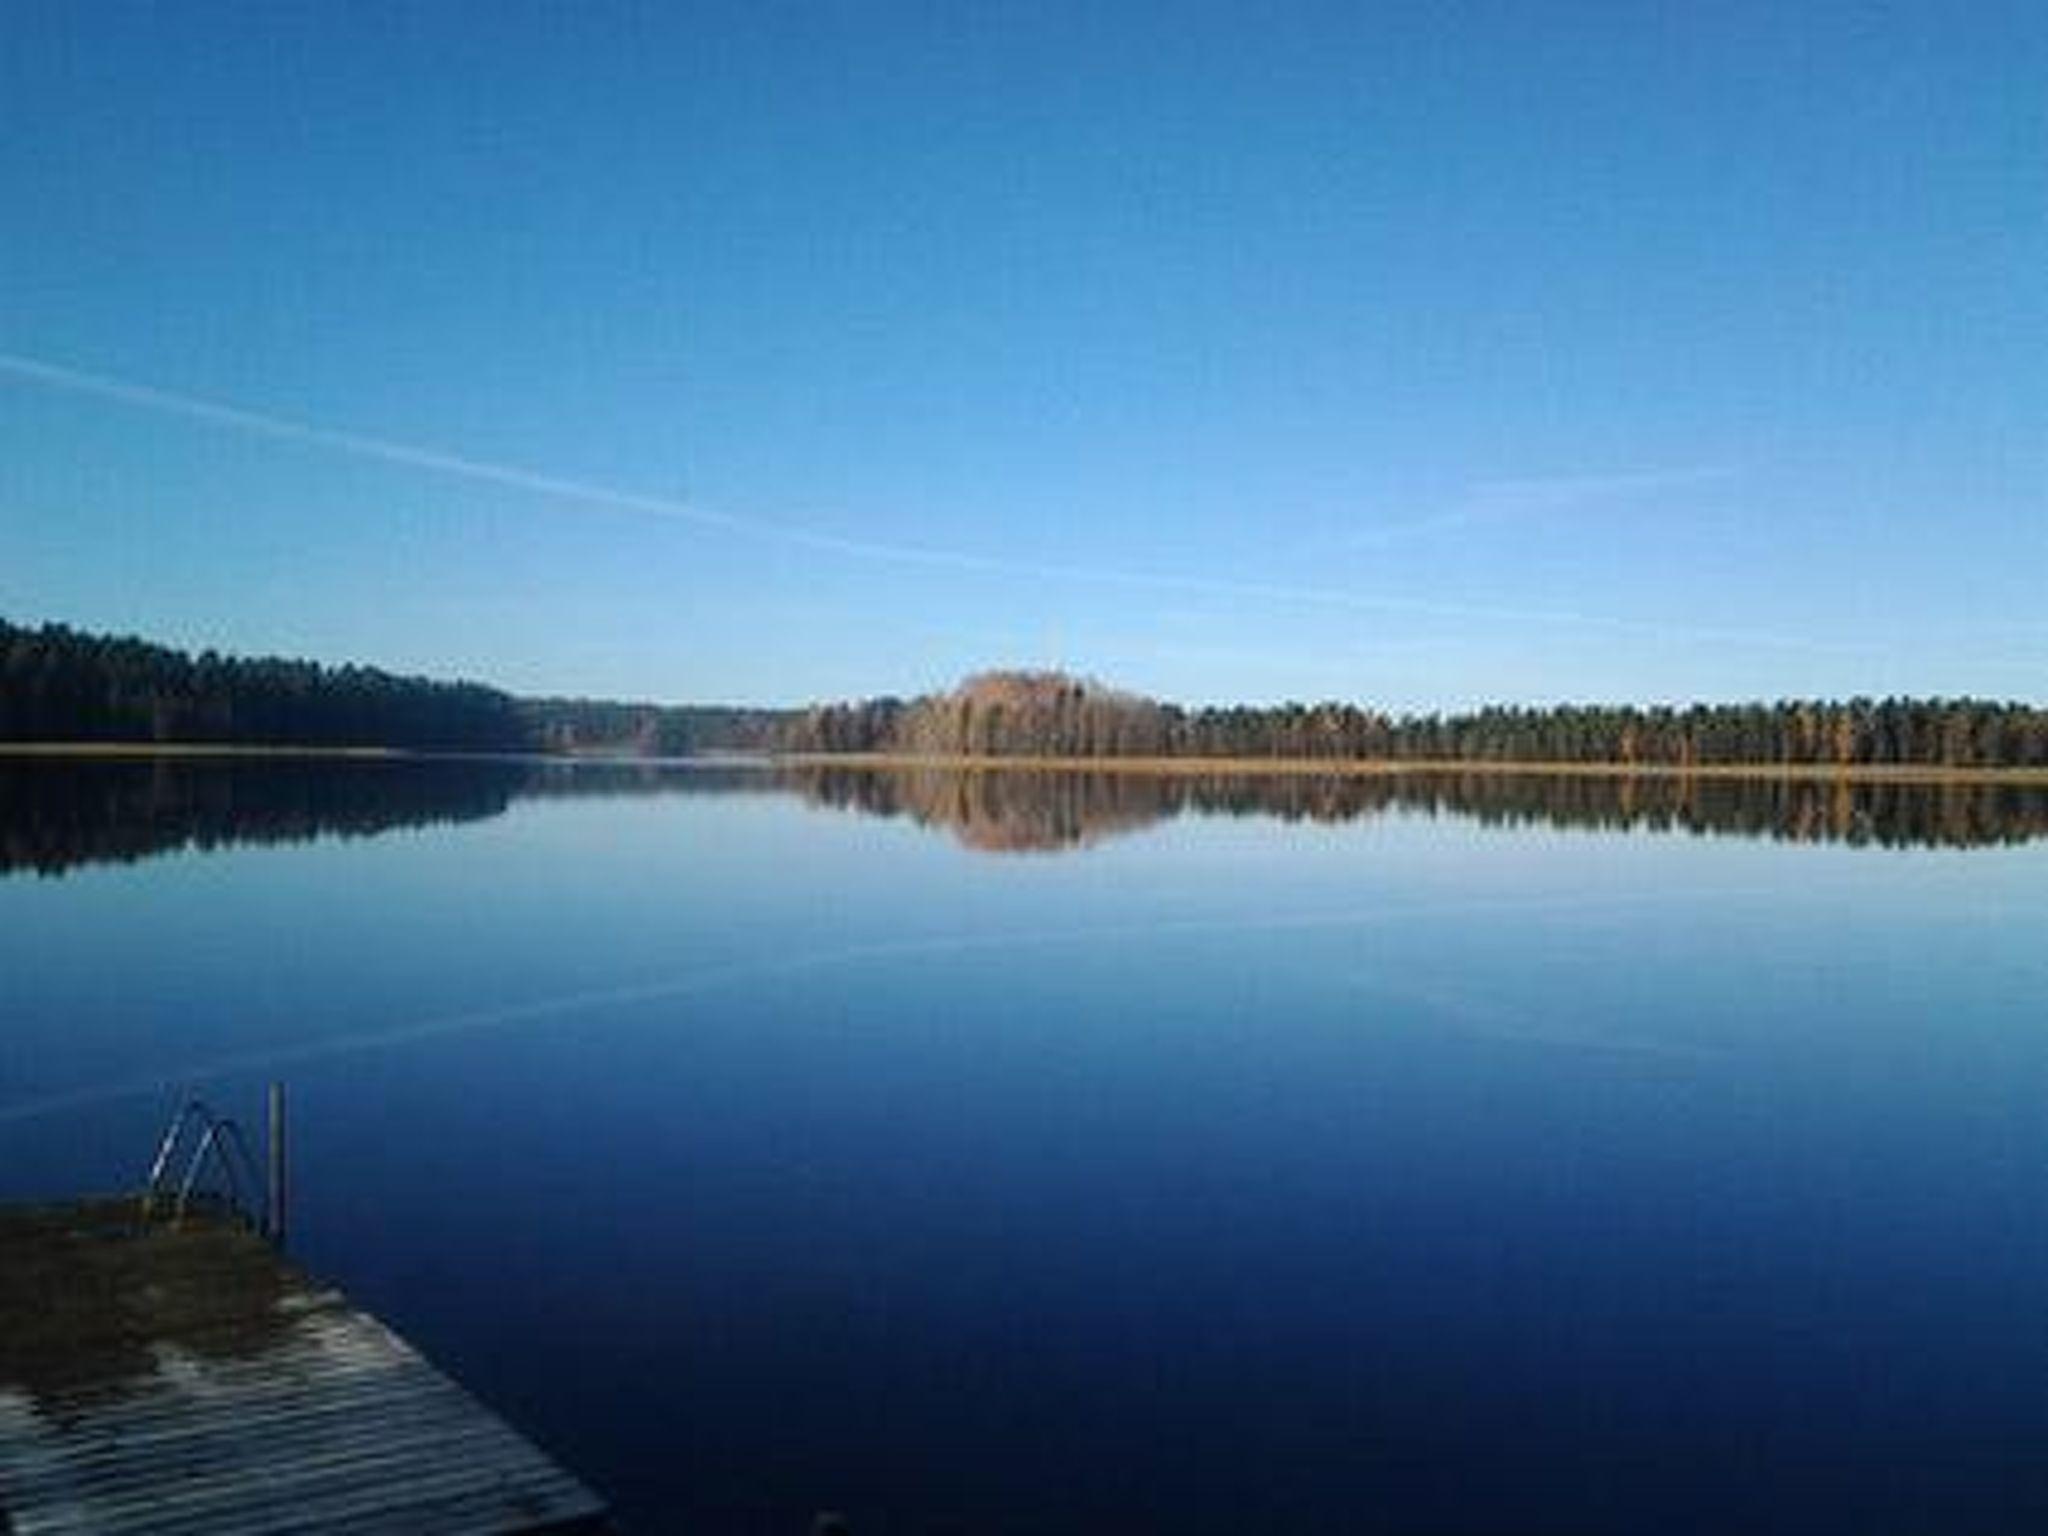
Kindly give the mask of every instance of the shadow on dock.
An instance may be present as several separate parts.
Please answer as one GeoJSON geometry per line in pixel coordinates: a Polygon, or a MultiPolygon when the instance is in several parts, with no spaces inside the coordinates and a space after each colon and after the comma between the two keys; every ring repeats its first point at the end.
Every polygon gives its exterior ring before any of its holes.
{"type": "Polygon", "coordinates": [[[591,1532],[610,1530],[603,1502],[380,1323],[297,1270],[235,1216],[201,1207],[176,1224],[144,1220],[141,1201],[122,1199],[0,1209],[0,1531],[195,1534],[285,1528],[308,1531],[591,1532]]]}

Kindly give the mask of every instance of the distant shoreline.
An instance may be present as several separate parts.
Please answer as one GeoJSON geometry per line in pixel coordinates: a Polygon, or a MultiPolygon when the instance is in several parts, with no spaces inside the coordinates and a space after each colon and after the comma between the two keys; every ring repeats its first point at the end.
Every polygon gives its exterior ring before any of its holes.
{"type": "Polygon", "coordinates": [[[1150,775],[1251,774],[1307,776],[1387,777],[1418,773],[1621,778],[1674,778],[1825,781],[1834,780],[1945,783],[2023,783],[2048,785],[2048,767],[1964,767],[1937,765],[1764,763],[1679,765],[1639,763],[1477,759],[1343,759],[1239,757],[1079,757],[920,755],[885,753],[796,753],[772,755],[768,760],[781,765],[859,767],[890,770],[1007,771],[1036,770],[1146,774],[1150,775]]]}
{"type": "Polygon", "coordinates": [[[170,758],[531,761],[536,763],[663,767],[718,766],[838,767],[891,771],[1100,773],[1160,776],[1245,775],[1312,777],[1390,777],[1415,774],[1977,784],[2048,784],[2048,768],[1880,764],[1746,763],[1684,765],[1643,763],[1481,759],[1364,759],[1140,756],[924,755],[895,753],[741,753],[671,757],[587,753],[447,752],[375,746],[334,747],[246,744],[114,742],[76,743],[0,743],[0,758],[67,758],[124,760],[170,758]]]}
{"type": "Polygon", "coordinates": [[[0,758],[141,760],[150,758],[323,759],[431,762],[515,762],[553,764],[709,767],[771,763],[771,753],[708,752],[683,757],[587,750],[565,752],[534,749],[468,750],[380,746],[326,746],[234,743],[68,742],[0,742],[0,758]]]}
{"type": "MultiPolygon", "coordinates": [[[[305,746],[220,743],[84,742],[0,742],[0,757],[122,758],[180,757],[301,758],[409,758],[444,755],[407,749],[376,746],[305,746]]],[[[464,756],[486,756],[492,754],[452,754],[464,756]]]]}

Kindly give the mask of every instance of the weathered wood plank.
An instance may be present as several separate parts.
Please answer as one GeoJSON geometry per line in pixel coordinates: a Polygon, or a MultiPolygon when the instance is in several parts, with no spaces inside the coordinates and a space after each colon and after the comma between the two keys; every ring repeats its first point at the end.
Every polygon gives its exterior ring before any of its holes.
{"type": "Polygon", "coordinates": [[[505,1532],[602,1530],[603,1503],[378,1321],[281,1262],[269,1247],[225,1220],[200,1220],[177,1232],[143,1224],[132,1201],[0,1211],[0,1526],[19,1536],[298,1532],[505,1532]]]}

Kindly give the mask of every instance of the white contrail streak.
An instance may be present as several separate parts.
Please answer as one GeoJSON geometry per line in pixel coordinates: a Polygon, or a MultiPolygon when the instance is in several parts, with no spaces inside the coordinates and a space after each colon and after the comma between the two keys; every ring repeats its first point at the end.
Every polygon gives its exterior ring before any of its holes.
{"type": "Polygon", "coordinates": [[[1314,911],[1251,917],[1194,918],[1085,927],[951,935],[857,943],[762,961],[722,965],[646,983],[583,991],[447,1014],[327,1038],[229,1054],[154,1075],[100,1083],[0,1106],[0,1128],[101,1104],[162,1093],[169,1085],[218,1079],[450,1037],[568,1018],[612,1008],[681,999],[738,983],[761,981],[874,961],[1174,937],[1363,928],[1390,922],[1464,916],[1552,914],[1677,902],[1738,900],[1781,894],[1770,887],[1732,887],[1719,889],[1590,893],[1582,896],[1512,897],[1314,911]]]}
{"type": "Polygon", "coordinates": [[[0,370],[42,384],[277,439],[302,442],[358,456],[551,496],[708,526],[759,532],[761,524],[666,498],[644,496],[356,432],[315,425],[165,389],[80,370],[0,350],[0,370]]]}
{"type": "Polygon", "coordinates": [[[1734,471],[1723,466],[1690,466],[1672,469],[1644,470],[1587,475],[1481,481],[1467,488],[1463,498],[1440,512],[1407,521],[1364,528],[1346,542],[1357,548],[1388,546],[1424,536],[1501,522],[1519,522],[1529,518],[1729,479],[1734,471]]]}
{"type": "Polygon", "coordinates": [[[733,513],[676,498],[632,492],[434,448],[316,424],[0,350],[0,375],[282,441],[302,443],[362,458],[497,486],[552,499],[714,529],[850,558],[1049,580],[1185,592],[1288,604],[1307,604],[1417,617],[1579,627],[1665,639],[1836,654],[1867,654],[1878,648],[1746,629],[1695,626],[1627,619],[1567,610],[1523,609],[1393,597],[1325,587],[1033,561],[845,536],[799,525],[733,513]]]}

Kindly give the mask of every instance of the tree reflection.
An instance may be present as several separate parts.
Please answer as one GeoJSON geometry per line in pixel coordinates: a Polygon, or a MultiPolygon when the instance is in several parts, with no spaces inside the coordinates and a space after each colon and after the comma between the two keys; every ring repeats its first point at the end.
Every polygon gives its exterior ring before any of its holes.
{"type": "Polygon", "coordinates": [[[1469,818],[1493,827],[1540,826],[1738,836],[1795,842],[1902,847],[1983,847],[2023,843],[2048,832],[2048,784],[1908,781],[1894,779],[1794,778],[1408,772],[1373,775],[1148,774],[1047,770],[884,770],[820,766],[787,770],[783,778],[816,804],[893,817],[949,832],[968,847],[997,852],[1070,850],[1187,814],[1272,818],[1292,822],[1340,823],[1389,813],[1469,818]]]}
{"type": "Polygon", "coordinates": [[[134,758],[0,758],[0,872],[61,873],[76,867],[235,844],[274,844],[484,820],[526,799],[793,794],[816,806],[908,821],[990,854],[1078,850],[1182,816],[1230,816],[1334,824],[1383,815],[1458,817],[1497,827],[1539,826],[1731,836],[1880,847],[1987,847],[2025,843],[2048,832],[2048,784],[2029,782],[1911,782],[1894,779],[1754,778],[1404,771],[1379,775],[1095,772],[1058,769],[886,769],[833,765],[667,765],[492,759],[138,757],[134,758]]]}
{"type": "Polygon", "coordinates": [[[365,837],[401,828],[480,820],[502,814],[529,776],[526,766],[513,761],[316,758],[239,759],[144,757],[134,759],[0,759],[0,873],[29,871],[52,876],[82,865],[133,861],[195,848],[300,842],[324,836],[365,837]]]}

